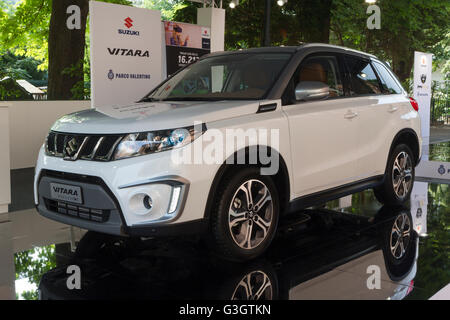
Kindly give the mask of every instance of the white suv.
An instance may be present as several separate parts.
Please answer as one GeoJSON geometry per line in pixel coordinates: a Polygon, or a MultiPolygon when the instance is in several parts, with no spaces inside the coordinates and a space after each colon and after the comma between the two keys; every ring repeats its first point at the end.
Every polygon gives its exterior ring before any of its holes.
{"type": "Polygon", "coordinates": [[[420,122],[417,103],[407,95],[398,80],[387,65],[371,55],[340,47],[318,44],[308,44],[298,47],[263,48],[211,54],[188,66],[167,79],[140,101],[129,106],[112,106],[110,111],[88,110],[66,115],[55,123],[40,151],[35,173],[35,200],[39,213],[48,218],[87,229],[117,235],[148,237],[179,235],[188,233],[205,234],[216,253],[228,259],[243,260],[257,257],[269,246],[275,234],[279,220],[284,214],[369,188],[374,188],[376,197],[383,203],[399,204],[409,199],[414,179],[414,169],[421,157],[420,122]]]}

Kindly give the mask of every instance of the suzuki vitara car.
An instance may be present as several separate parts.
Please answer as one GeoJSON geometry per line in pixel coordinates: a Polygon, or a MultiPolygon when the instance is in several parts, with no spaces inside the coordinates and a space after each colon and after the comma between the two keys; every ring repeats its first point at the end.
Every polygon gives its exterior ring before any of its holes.
{"type": "Polygon", "coordinates": [[[397,204],[405,202],[410,195],[414,179],[414,169],[421,157],[421,133],[417,102],[409,97],[388,65],[372,55],[345,48],[320,44],[306,44],[298,47],[272,47],[211,54],[184,68],[164,81],[139,101],[128,105],[114,105],[106,110],[91,109],[64,116],[53,125],[39,154],[35,177],[35,203],[40,214],[51,219],[90,230],[117,235],[143,237],[176,236],[184,234],[203,234],[219,256],[234,260],[252,259],[264,252],[274,238],[279,220],[287,213],[373,187],[376,196],[382,203],[397,204]]]}

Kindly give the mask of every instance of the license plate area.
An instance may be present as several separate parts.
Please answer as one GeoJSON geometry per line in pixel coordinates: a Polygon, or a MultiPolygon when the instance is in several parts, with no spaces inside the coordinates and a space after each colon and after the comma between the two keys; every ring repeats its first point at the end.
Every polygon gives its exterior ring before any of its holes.
{"type": "Polygon", "coordinates": [[[50,195],[52,199],[64,201],[72,203],[81,204],[83,203],[82,191],[81,187],[66,184],[56,183],[51,182],[50,185],[50,195]]]}

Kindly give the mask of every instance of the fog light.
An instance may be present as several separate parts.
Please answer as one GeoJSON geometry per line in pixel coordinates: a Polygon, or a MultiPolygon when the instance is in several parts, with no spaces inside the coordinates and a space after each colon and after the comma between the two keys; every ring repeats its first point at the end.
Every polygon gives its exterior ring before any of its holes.
{"type": "Polygon", "coordinates": [[[149,213],[152,209],[154,204],[152,199],[148,194],[144,193],[136,193],[130,198],[129,203],[129,207],[134,214],[141,215],[145,215],[149,213]]]}
{"type": "Polygon", "coordinates": [[[144,207],[149,210],[151,210],[153,206],[153,202],[150,196],[146,195],[143,200],[144,207]]]}

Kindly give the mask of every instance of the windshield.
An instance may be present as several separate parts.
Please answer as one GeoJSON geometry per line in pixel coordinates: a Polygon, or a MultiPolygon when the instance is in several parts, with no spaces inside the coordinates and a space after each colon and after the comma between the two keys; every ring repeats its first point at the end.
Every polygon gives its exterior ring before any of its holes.
{"type": "Polygon", "coordinates": [[[141,100],[221,100],[262,99],[273,85],[290,58],[292,54],[280,53],[240,53],[222,56],[212,57],[201,60],[189,66],[177,73],[171,78],[152,91],[152,92],[141,100]]]}

